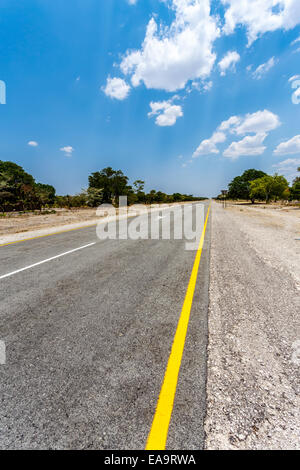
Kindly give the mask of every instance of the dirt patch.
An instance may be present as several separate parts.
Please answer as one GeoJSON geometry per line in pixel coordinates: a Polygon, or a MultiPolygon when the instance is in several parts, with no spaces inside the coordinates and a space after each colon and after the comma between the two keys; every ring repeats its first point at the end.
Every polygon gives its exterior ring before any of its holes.
{"type": "Polygon", "coordinates": [[[56,209],[54,214],[35,214],[31,213],[25,214],[8,214],[4,217],[0,217],[0,236],[5,236],[5,235],[21,233],[47,228],[58,227],[70,224],[96,220],[96,209],[76,209],[72,210],[62,209],[56,209]]]}

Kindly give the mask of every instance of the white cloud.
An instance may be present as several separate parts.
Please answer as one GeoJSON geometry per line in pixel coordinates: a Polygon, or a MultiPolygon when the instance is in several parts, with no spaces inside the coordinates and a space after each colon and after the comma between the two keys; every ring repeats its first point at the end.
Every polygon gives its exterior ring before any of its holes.
{"type": "Polygon", "coordinates": [[[122,100],[126,99],[129,94],[130,90],[130,86],[123,79],[119,78],[112,78],[108,77],[106,86],[103,90],[106,95],[112,98],[119,99],[117,100],[122,100]]]}
{"type": "Polygon", "coordinates": [[[267,110],[251,113],[247,113],[244,117],[240,116],[232,116],[227,120],[222,122],[220,126],[219,125],[219,130],[224,131],[228,130],[232,133],[243,135],[247,133],[261,133],[268,132],[275,129],[280,126],[280,122],[279,117],[275,114],[267,110]]]}
{"type": "Polygon", "coordinates": [[[300,153],[300,135],[297,135],[287,141],[280,143],[277,147],[274,152],[274,154],[281,155],[286,155],[300,153]]]}
{"type": "Polygon", "coordinates": [[[241,140],[237,142],[232,142],[228,148],[224,151],[223,156],[230,158],[235,159],[241,156],[254,156],[261,155],[265,151],[266,147],[262,144],[267,136],[266,132],[261,134],[257,134],[253,136],[246,136],[241,140]]]}
{"type": "Polygon", "coordinates": [[[219,68],[220,68],[221,74],[223,77],[228,69],[235,70],[235,66],[236,64],[240,59],[240,55],[235,51],[229,51],[218,64],[219,68]]]}
{"type": "Polygon", "coordinates": [[[201,93],[207,92],[212,89],[213,85],[213,83],[211,80],[207,81],[197,80],[193,80],[195,81],[192,81],[191,85],[187,90],[188,93],[191,93],[193,89],[198,91],[201,93]]]}
{"type": "MultiPolygon", "coordinates": [[[[267,32],[282,29],[286,30],[294,28],[300,21],[300,0],[219,0],[224,6],[224,26],[221,31],[221,23],[220,16],[211,12],[212,0],[160,0],[165,6],[171,10],[172,16],[171,24],[167,24],[154,13],[148,23],[143,41],[140,47],[134,50],[128,50],[121,60],[120,67],[122,72],[129,77],[133,86],[137,87],[142,83],[149,89],[160,89],[170,92],[185,88],[189,81],[194,82],[208,80],[216,60],[216,54],[214,50],[215,40],[223,34],[233,33],[237,27],[244,26],[250,44],[260,36],[267,32]]],[[[108,95],[118,99],[125,99],[129,92],[129,85],[121,79],[109,79],[105,91],[108,95]]],[[[222,76],[239,61],[240,57],[236,51],[231,51],[218,63],[222,76]]],[[[276,63],[272,57],[266,64],[261,64],[254,73],[255,78],[259,78],[276,63]]],[[[131,4],[135,4],[136,0],[127,0],[131,4]]]]}
{"type": "Polygon", "coordinates": [[[34,141],[30,141],[29,140],[28,145],[32,147],[37,147],[39,145],[38,142],[34,141]]]}
{"type": "Polygon", "coordinates": [[[241,118],[237,116],[232,116],[227,120],[222,122],[220,126],[219,125],[219,130],[224,131],[226,131],[235,127],[241,122],[241,118]]]}
{"type": "Polygon", "coordinates": [[[212,89],[213,85],[213,83],[211,80],[203,84],[203,90],[206,91],[210,91],[208,90],[212,89]]]}
{"type": "Polygon", "coordinates": [[[65,153],[65,156],[71,157],[74,150],[75,149],[71,146],[67,146],[60,148],[60,152],[61,151],[65,153]]]}
{"type": "Polygon", "coordinates": [[[300,79],[300,75],[296,75],[292,76],[289,80],[289,82],[292,82],[296,80],[300,79]]]}
{"type": "Polygon", "coordinates": [[[224,5],[228,7],[225,13],[225,21],[224,32],[228,34],[232,33],[239,24],[246,27],[249,45],[264,33],[274,31],[278,29],[282,29],[286,30],[293,29],[296,25],[300,23],[300,0],[221,0],[224,5]]]}
{"type": "Polygon", "coordinates": [[[294,45],[298,43],[299,41],[300,43],[300,36],[294,40],[291,44],[292,45],[294,45]]]}
{"type": "Polygon", "coordinates": [[[193,159],[201,155],[218,154],[219,150],[217,144],[225,142],[227,138],[226,132],[229,134],[244,135],[249,134],[241,140],[237,142],[232,142],[223,154],[225,157],[234,158],[244,155],[259,155],[263,153],[266,147],[262,145],[269,132],[280,126],[280,121],[277,115],[267,110],[265,110],[243,116],[233,116],[222,122],[210,139],[203,140],[193,155],[193,159]]]}
{"type": "Polygon", "coordinates": [[[269,132],[277,128],[281,125],[279,118],[277,115],[267,110],[259,111],[255,113],[251,114],[247,114],[234,128],[234,132],[239,135],[243,135],[247,133],[258,133],[263,134],[261,133],[269,132]]]}
{"type": "Polygon", "coordinates": [[[217,19],[210,15],[210,0],[171,0],[170,6],[175,12],[175,18],[170,26],[158,25],[154,17],[149,22],[144,41],[140,49],[132,52],[128,52],[121,62],[121,70],[126,74],[130,74],[132,83],[136,87],[143,81],[147,88],[158,89],[163,89],[170,92],[179,89],[183,89],[189,80],[203,79],[208,77],[216,60],[216,56],[212,49],[214,41],[220,34],[217,24],[217,19]]]}
{"type": "Polygon", "coordinates": [[[284,175],[291,183],[298,175],[299,177],[299,173],[297,170],[300,165],[300,158],[296,158],[294,159],[287,159],[283,161],[273,165],[273,167],[277,173],[284,175]]]}
{"type": "Polygon", "coordinates": [[[151,112],[148,113],[148,117],[157,116],[155,121],[158,126],[173,126],[176,122],[178,118],[183,116],[182,107],[179,105],[174,105],[171,99],[170,101],[154,102],[150,102],[151,112]]]}
{"type": "Polygon", "coordinates": [[[216,154],[220,153],[217,147],[217,144],[225,142],[226,138],[226,135],[222,132],[218,132],[218,131],[214,133],[210,139],[204,140],[200,143],[199,147],[196,150],[193,155],[193,158],[196,158],[201,155],[216,154]]]}
{"type": "Polygon", "coordinates": [[[236,142],[232,142],[228,148],[224,151],[223,155],[226,157],[235,159],[241,156],[253,156],[260,155],[264,152],[266,148],[263,144],[269,132],[278,128],[281,124],[278,116],[268,110],[264,110],[241,117],[234,116],[221,124],[220,128],[228,128],[230,132],[238,135],[253,134],[255,135],[248,135],[241,140],[236,142]]]}
{"type": "Polygon", "coordinates": [[[128,0],[128,3],[131,5],[135,5],[137,2],[137,0],[128,0]]]}
{"type": "Polygon", "coordinates": [[[260,79],[273,67],[275,66],[276,62],[275,58],[273,57],[266,61],[268,62],[262,64],[256,68],[252,75],[253,77],[254,78],[259,80],[260,79]]]}

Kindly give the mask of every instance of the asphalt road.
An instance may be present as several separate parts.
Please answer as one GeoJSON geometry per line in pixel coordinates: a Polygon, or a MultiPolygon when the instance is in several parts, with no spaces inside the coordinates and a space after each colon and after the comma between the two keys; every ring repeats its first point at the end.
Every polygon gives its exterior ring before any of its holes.
{"type": "MultiPolygon", "coordinates": [[[[196,251],[186,251],[184,240],[97,240],[95,228],[88,228],[0,247],[0,340],[5,341],[7,354],[6,365],[0,365],[0,449],[144,449],[151,426],[196,255],[196,251]]],[[[167,449],[202,449],[204,444],[204,433],[207,331],[210,235],[210,221],[209,217],[197,281],[167,441],[167,449]]]]}

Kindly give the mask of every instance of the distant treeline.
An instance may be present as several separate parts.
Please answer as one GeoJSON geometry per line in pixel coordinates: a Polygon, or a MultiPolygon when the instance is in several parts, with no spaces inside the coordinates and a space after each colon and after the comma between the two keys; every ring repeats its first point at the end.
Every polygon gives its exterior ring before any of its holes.
{"type": "Polygon", "coordinates": [[[136,180],[131,187],[129,183],[129,178],[123,174],[121,170],[116,171],[109,167],[97,172],[91,174],[88,179],[89,185],[87,189],[76,195],[70,195],[62,196],[56,195],[56,190],[52,185],[36,183],[32,175],[26,173],[22,167],[12,162],[5,162],[0,160],[0,209],[2,212],[17,211],[26,211],[41,210],[44,208],[64,208],[97,207],[103,203],[118,204],[119,196],[127,196],[128,204],[141,204],[168,203],[190,201],[203,200],[204,198],[177,193],[169,195],[162,192],[153,190],[148,193],[144,191],[145,182],[141,180],[136,180]]]}
{"type": "MultiPolygon", "coordinates": [[[[240,176],[235,177],[228,186],[228,193],[225,198],[236,200],[248,200],[254,203],[257,201],[264,201],[266,202],[282,200],[291,201],[300,201],[300,177],[295,178],[291,187],[285,177],[277,174],[272,176],[267,174],[262,171],[253,169],[249,169],[240,176]]],[[[220,195],[217,199],[223,199],[224,195],[220,195]]],[[[300,172],[300,166],[297,171],[300,172]]]]}

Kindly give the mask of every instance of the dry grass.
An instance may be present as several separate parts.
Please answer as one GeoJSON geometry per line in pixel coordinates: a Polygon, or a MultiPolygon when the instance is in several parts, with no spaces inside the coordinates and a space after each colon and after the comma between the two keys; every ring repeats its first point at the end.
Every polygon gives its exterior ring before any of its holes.
{"type": "Polygon", "coordinates": [[[91,221],[96,218],[96,209],[82,208],[84,209],[75,209],[71,210],[65,209],[56,209],[54,213],[38,214],[40,213],[12,214],[14,213],[8,214],[4,217],[0,217],[0,236],[37,230],[47,228],[62,226],[70,224],[91,221]]]}

